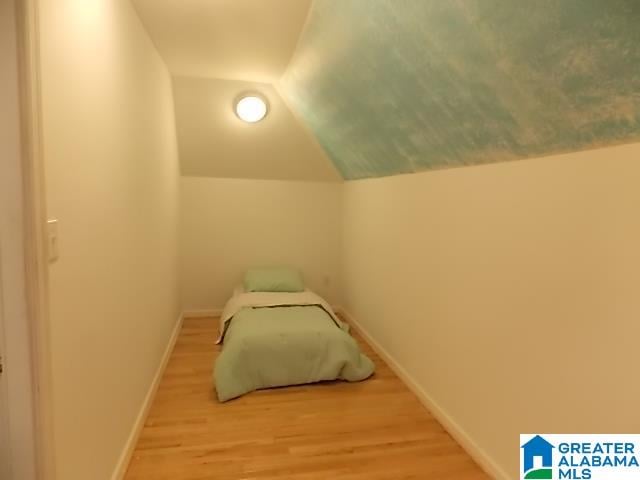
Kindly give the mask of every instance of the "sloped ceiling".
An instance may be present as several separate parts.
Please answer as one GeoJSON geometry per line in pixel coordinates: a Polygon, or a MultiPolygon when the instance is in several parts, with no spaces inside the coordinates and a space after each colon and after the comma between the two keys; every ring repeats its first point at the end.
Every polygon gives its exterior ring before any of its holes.
{"type": "Polygon", "coordinates": [[[640,1],[634,0],[538,0],[526,3],[511,0],[315,0],[295,55],[279,86],[324,147],[346,180],[547,155],[640,140],[640,1]]]}
{"type": "Polygon", "coordinates": [[[257,82],[273,82],[278,80],[284,71],[294,50],[309,10],[311,0],[132,0],[146,28],[173,75],[229,79],[257,82]]]}
{"type": "Polygon", "coordinates": [[[274,85],[281,78],[295,48],[309,11],[311,0],[131,0],[139,16],[173,77],[175,108],[181,171],[183,175],[194,176],[316,181],[342,181],[340,176],[315,137],[284,101],[274,85]],[[234,102],[243,93],[259,92],[269,100],[269,114],[259,123],[247,124],[239,120],[233,112],[234,102]]]}
{"type": "Polygon", "coordinates": [[[340,177],[335,169],[311,134],[297,120],[272,85],[228,80],[185,77],[173,77],[176,124],[182,175],[233,178],[274,179],[316,181],[341,181],[340,177]],[[260,91],[269,101],[269,113],[265,119],[255,124],[248,124],[240,120],[233,111],[233,101],[239,92],[260,91]]]}

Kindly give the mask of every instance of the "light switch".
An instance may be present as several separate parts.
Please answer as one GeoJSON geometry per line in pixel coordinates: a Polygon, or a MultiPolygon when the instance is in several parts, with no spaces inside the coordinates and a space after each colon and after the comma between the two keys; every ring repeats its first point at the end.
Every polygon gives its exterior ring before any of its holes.
{"type": "Polygon", "coordinates": [[[58,239],[58,219],[52,219],[47,222],[48,245],[47,246],[49,263],[55,262],[58,258],[59,254],[58,239]]]}

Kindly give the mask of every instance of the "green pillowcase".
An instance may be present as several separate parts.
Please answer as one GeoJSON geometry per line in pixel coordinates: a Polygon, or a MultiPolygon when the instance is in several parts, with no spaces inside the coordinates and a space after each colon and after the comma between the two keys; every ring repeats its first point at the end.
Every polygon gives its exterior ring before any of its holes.
{"type": "Polygon", "coordinates": [[[245,291],[250,292],[300,292],[304,291],[304,284],[300,272],[294,268],[256,268],[248,270],[245,275],[244,282],[245,291]]]}

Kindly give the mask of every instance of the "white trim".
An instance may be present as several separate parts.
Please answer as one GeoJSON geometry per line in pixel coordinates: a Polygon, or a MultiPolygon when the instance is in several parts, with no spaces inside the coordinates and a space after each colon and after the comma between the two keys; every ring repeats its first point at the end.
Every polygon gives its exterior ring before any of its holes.
{"type": "Polygon", "coordinates": [[[186,310],[182,313],[184,318],[199,318],[218,317],[222,316],[223,308],[214,308],[212,309],[204,309],[186,310]]]}
{"type": "Polygon", "coordinates": [[[37,0],[16,1],[18,19],[21,119],[25,233],[25,273],[32,358],[32,367],[35,396],[34,417],[36,428],[36,460],[37,478],[41,480],[52,480],[56,479],[51,361],[49,324],[48,283],[48,266],[45,236],[46,216],[42,127],[39,35],[39,13],[37,0]]]}
{"type": "Polygon", "coordinates": [[[342,307],[339,312],[344,318],[365,340],[412,392],[420,401],[423,405],[458,443],[486,473],[496,480],[509,480],[510,478],[507,474],[474,440],[455,419],[428,394],[424,390],[384,347],[348,312],[342,307]]]}
{"type": "Polygon", "coordinates": [[[180,333],[184,317],[184,313],[178,319],[161,360],[159,364],[155,375],[143,402],[139,413],[135,421],[129,436],[117,463],[114,472],[111,477],[111,480],[122,480],[126,474],[129,464],[134,452],[140,435],[144,426],[158,388],[180,333]]]}

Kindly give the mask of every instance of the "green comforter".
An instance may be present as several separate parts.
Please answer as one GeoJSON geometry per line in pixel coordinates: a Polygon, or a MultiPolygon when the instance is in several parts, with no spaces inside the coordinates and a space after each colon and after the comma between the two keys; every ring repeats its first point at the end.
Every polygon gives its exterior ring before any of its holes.
{"type": "Polygon", "coordinates": [[[235,314],[224,336],[224,347],[215,364],[214,377],[218,399],[223,402],[258,389],[339,379],[352,382],[367,379],[374,371],[374,363],[361,352],[355,340],[344,330],[319,306],[281,306],[279,307],[243,308],[235,314]]]}

